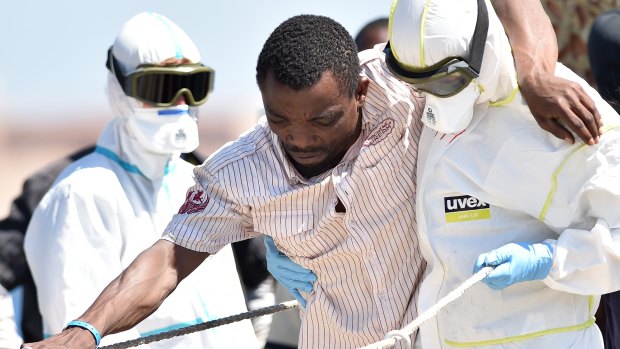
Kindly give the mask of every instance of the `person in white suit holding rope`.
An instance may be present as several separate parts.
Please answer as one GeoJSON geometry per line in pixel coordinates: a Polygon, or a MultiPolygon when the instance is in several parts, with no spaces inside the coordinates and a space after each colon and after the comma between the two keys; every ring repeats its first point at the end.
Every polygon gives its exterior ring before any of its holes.
{"type": "Polygon", "coordinates": [[[483,267],[490,266],[495,268],[486,278],[421,326],[418,340],[424,349],[464,347],[504,348],[603,348],[601,333],[594,323],[594,316],[601,294],[620,289],[620,275],[614,271],[620,267],[620,211],[620,117],[596,92],[574,73],[558,63],[556,75],[579,83],[593,100],[603,119],[605,132],[596,146],[588,147],[583,143],[567,144],[540,130],[519,91],[510,44],[494,11],[484,0],[446,1],[405,0],[396,2],[390,17],[390,39],[384,50],[387,66],[394,75],[419,91],[426,99],[422,119],[425,127],[420,138],[417,175],[416,212],[420,245],[427,267],[419,292],[419,311],[427,310],[483,267]]]}

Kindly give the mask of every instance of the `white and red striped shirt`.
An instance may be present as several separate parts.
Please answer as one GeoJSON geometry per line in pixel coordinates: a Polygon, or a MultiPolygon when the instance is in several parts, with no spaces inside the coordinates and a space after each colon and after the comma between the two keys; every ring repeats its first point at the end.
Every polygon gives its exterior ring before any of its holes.
{"type": "Polygon", "coordinates": [[[311,270],[319,277],[311,294],[306,295],[307,308],[301,310],[302,321],[299,348],[353,348],[380,341],[388,331],[400,328],[417,317],[417,292],[425,264],[419,252],[415,216],[416,160],[418,139],[421,128],[420,118],[423,101],[411,88],[395,79],[385,68],[382,51],[372,50],[361,54],[363,74],[371,79],[363,113],[363,123],[361,137],[335,168],[309,180],[301,177],[288,161],[278,139],[264,121],[235,141],[226,145],[195,170],[196,185],[189,190],[187,202],[167,227],[164,237],[186,248],[213,253],[232,242],[261,234],[271,235],[280,250],[297,263],[311,270]],[[337,212],[335,208],[339,199],[347,212],[337,212]]]}

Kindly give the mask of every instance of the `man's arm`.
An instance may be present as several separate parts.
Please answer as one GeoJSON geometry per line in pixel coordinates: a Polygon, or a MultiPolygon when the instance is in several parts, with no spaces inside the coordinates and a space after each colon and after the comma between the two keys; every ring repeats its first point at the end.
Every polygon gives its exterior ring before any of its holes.
{"type": "Polygon", "coordinates": [[[598,141],[602,121],[593,101],[578,84],[555,76],[554,75],[558,52],[556,36],[550,21],[539,0],[492,0],[493,6],[504,27],[509,38],[513,50],[518,78],[522,93],[539,125],[544,129],[559,138],[564,139],[570,143],[574,143],[574,138],[568,129],[572,130],[588,144],[593,144],[598,141]]]}
{"type": "MultiPolygon", "coordinates": [[[[95,301],[78,320],[86,322],[93,326],[100,332],[102,336],[130,329],[155,311],[166,298],[172,293],[179,283],[200,265],[210,254],[198,252],[181,247],[169,241],[161,239],[142,253],[114,280],[106,287],[95,301]]],[[[42,342],[25,344],[21,347],[54,349],[52,348],[95,348],[95,341],[90,332],[78,327],[72,327],[42,342]]]]}

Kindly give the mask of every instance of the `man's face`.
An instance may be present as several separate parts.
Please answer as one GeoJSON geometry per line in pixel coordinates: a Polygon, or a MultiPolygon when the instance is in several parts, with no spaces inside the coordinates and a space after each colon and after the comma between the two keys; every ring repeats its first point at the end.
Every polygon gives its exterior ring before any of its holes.
{"type": "Polygon", "coordinates": [[[335,167],[360,134],[361,126],[361,115],[358,110],[364,102],[368,84],[368,78],[360,78],[360,83],[354,96],[350,96],[346,93],[341,93],[338,83],[331,72],[326,72],[316,84],[303,90],[296,91],[280,83],[269,72],[262,87],[261,92],[268,122],[271,129],[281,139],[285,151],[289,159],[298,171],[307,178],[315,176],[335,167]]]}

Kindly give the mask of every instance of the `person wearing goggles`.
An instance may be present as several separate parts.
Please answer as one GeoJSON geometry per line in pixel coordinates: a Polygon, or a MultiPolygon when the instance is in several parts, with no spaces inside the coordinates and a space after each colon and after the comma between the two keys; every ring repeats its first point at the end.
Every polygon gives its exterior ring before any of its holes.
{"type": "MultiPolygon", "coordinates": [[[[426,56],[432,57],[435,51],[425,50],[422,38],[414,38],[403,47],[395,47],[389,40],[385,48],[387,66],[394,75],[403,81],[407,82],[427,96],[427,106],[423,123],[443,133],[457,133],[469,122],[471,115],[457,106],[475,99],[475,95],[481,93],[486,86],[477,82],[484,53],[484,43],[488,22],[483,12],[487,10],[481,7],[468,50],[470,57],[447,57],[433,64],[428,64],[426,56]]],[[[602,125],[599,114],[592,101],[580,86],[568,80],[553,76],[552,72],[542,72],[536,75],[537,69],[551,65],[547,61],[530,68],[531,54],[524,55],[521,42],[526,35],[515,32],[514,41],[517,63],[522,62],[519,84],[526,87],[524,94],[534,116],[542,128],[569,142],[574,142],[575,136],[567,130],[571,129],[588,144],[594,144],[598,138],[602,125]]],[[[508,16],[503,16],[502,21],[506,22],[513,21],[508,16]]],[[[495,7],[502,7],[502,13],[507,12],[499,2],[495,7]]],[[[425,25],[422,21],[413,25],[425,25]]]]}
{"type": "Polygon", "coordinates": [[[620,289],[620,251],[614,242],[620,239],[619,187],[617,180],[620,170],[620,117],[586,82],[560,63],[556,64],[556,75],[579,84],[594,102],[607,128],[596,145],[590,146],[562,142],[541,131],[519,91],[512,49],[497,15],[485,0],[398,0],[390,18],[391,36],[386,61],[393,73],[426,95],[423,120],[426,125],[420,138],[417,177],[417,218],[421,250],[429,266],[420,287],[419,306],[423,312],[486,265],[494,267],[492,272],[459,299],[420,327],[421,346],[426,349],[462,347],[511,348],[603,348],[602,336],[594,317],[602,294],[620,289]],[[429,115],[431,107],[435,113],[433,121],[429,115]],[[454,134],[448,137],[435,131],[454,134]]]}
{"type": "MultiPolygon", "coordinates": [[[[98,344],[106,345],[247,311],[231,247],[224,249],[216,257],[202,263],[195,274],[188,276],[160,308],[135,327],[105,338],[101,343],[96,329],[77,318],[106,286],[144,250],[158,240],[167,223],[186,198],[186,191],[192,184],[194,166],[180,157],[181,153],[191,152],[198,146],[197,107],[206,101],[213,84],[213,71],[201,64],[199,50],[186,33],[166,17],[152,12],[136,14],[125,23],[108,53],[108,77],[107,92],[110,105],[117,116],[108,123],[99,138],[94,151],[66,167],[36,208],[25,235],[24,250],[36,284],[45,337],[60,333],[82,331],[98,344]],[[207,284],[207,280],[217,280],[217,284],[207,284]]],[[[149,348],[257,348],[258,344],[250,320],[245,320],[214,331],[204,331],[152,344],[149,348]]]]}
{"type": "Polygon", "coordinates": [[[488,27],[488,17],[486,11],[486,7],[481,6],[474,31],[468,58],[454,57],[449,57],[429,66],[420,68],[400,63],[396,53],[391,49],[389,41],[386,45],[384,51],[386,55],[386,64],[392,73],[401,80],[410,84],[418,90],[432,95],[438,97],[447,98],[456,95],[468,86],[474,79],[478,78],[484,50],[484,43],[486,39],[488,27]]]}
{"type": "Polygon", "coordinates": [[[126,95],[137,99],[143,102],[156,107],[169,107],[175,105],[182,95],[186,103],[191,106],[198,106],[206,102],[208,96],[211,92],[213,87],[214,73],[212,69],[200,63],[195,63],[175,65],[163,65],[145,64],[125,75],[121,72],[119,63],[113,54],[113,47],[109,48],[106,66],[115,76],[126,95]]]}
{"type": "MultiPolygon", "coordinates": [[[[412,47],[393,47],[389,41],[384,50],[386,56],[385,60],[388,68],[397,78],[412,85],[426,97],[426,102],[422,119],[423,123],[441,133],[459,133],[470,123],[473,113],[473,105],[483,88],[473,83],[479,76],[484,53],[489,23],[487,11],[484,1],[478,1],[478,8],[476,22],[471,42],[467,50],[469,54],[467,58],[455,57],[447,57],[436,63],[428,64],[424,50],[416,50],[412,47]],[[406,60],[411,58],[412,64],[405,64],[406,60]],[[420,52],[416,58],[412,52],[420,52]]],[[[427,33],[425,28],[420,33],[419,43],[423,43],[425,38],[421,36],[427,34],[430,38],[438,33],[427,33]]],[[[420,25],[424,27],[427,23],[424,16],[420,25]]],[[[393,18],[401,13],[392,13],[393,18]]],[[[414,33],[414,28],[406,28],[414,33]]],[[[427,48],[420,44],[420,47],[427,48]]]]}

